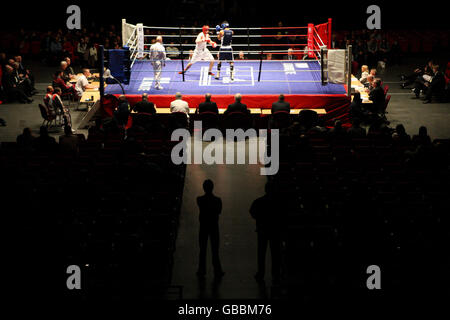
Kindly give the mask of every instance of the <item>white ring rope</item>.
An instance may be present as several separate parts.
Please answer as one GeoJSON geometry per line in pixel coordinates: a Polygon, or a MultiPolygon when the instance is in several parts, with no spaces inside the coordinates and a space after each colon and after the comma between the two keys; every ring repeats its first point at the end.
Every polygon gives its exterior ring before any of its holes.
{"type": "MultiPolygon", "coordinates": [[[[322,70],[318,69],[309,69],[305,70],[294,70],[297,72],[319,72],[322,70]]],[[[261,72],[262,73],[266,72],[268,73],[283,72],[283,73],[287,71],[283,70],[266,70],[262,69],[261,72]]],[[[161,72],[177,72],[180,70],[166,70],[162,69],[161,72]]],[[[134,73],[145,72],[150,72],[147,70],[136,70],[132,72],[134,73]]],[[[200,73],[203,71],[199,70],[190,70],[189,73],[200,73]]],[[[258,70],[254,70],[253,72],[258,72],[258,70]]]]}
{"type": "MultiPolygon", "coordinates": [[[[275,30],[296,29],[307,29],[307,27],[300,27],[296,26],[298,27],[234,27],[230,29],[235,30],[245,30],[243,31],[252,30],[275,30]]],[[[143,26],[144,29],[152,29],[173,30],[202,30],[202,27],[165,27],[147,26],[143,26]]],[[[210,29],[213,29],[212,25],[211,27],[210,25],[210,29]]]]}
{"type": "MultiPolygon", "coordinates": [[[[144,35],[144,37],[152,37],[156,38],[157,36],[161,36],[164,38],[195,38],[198,36],[196,35],[185,35],[167,34],[162,34],[164,35],[158,34],[152,34],[148,35],[144,35]]],[[[267,38],[276,37],[279,35],[233,35],[233,38],[267,38]]],[[[289,36],[296,37],[307,37],[307,35],[291,35],[289,36]]]]}
{"type": "MultiPolygon", "coordinates": [[[[289,52],[296,53],[307,53],[311,51],[318,52],[320,52],[320,49],[311,49],[313,50],[306,49],[302,50],[298,49],[300,50],[292,50],[288,52],[288,50],[256,50],[252,51],[246,50],[233,51],[233,54],[239,54],[237,53],[242,52],[245,54],[254,54],[279,53],[284,53],[288,54],[289,52]]],[[[209,50],[211,54],[215,53],[219,53],[221,51],[217,50],[209,50]]],[[[141,50],[140,52],[146,53],[150,53],[150,50],[141,50]]],[[[166,53],[167,55],[174,54],[174,53],[169,52],[168,53],[166,48],[166,53]]],[[[189,53],[189,51],[185,50],[184,49],[183,53],[189,53]]],[[[174,45],[175,48],[178,45],[174,45]]],[[[181,52],[177,53],[181,55],[181,52]]]]}
{"type": "MultiPolygon", "coordinates": [[[[288,44],[284,45],[275,46],[268,44],[232,44],[232,47],[238,47],[236,46],[243,47],[262,47],[266,46],[271,47],[278,47],[289,46],[288,44]]],[[[181,44],[175,44],[172,46],[196,46],[196,44],[194,43],[186,43],[188,44],[183,43],[181,44]]],[[[144,43],[144,45],[148,45],[146,46],[152,45],[144,43]]],[[[320,49],[315,49],[316,51],[320,51],[320,49]]],[[[220,46],[219,43],[218,46],[220,46]]]]}

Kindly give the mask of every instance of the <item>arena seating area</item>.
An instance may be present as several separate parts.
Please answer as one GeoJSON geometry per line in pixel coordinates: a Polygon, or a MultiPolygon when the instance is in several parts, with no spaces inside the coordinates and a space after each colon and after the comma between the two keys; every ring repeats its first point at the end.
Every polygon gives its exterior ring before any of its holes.
{"type": "Polygon", "coordinates": [[[445,269],[436,270],[435,266],[448,264],[446,254],[450,237],[448,212],[449,204],[446,199],[450,191],[450,172],[448,167],[450,152],[450,140],[434,140],[433,144],[403,143],[399,143],[386,134],[374,133],[365,138],[354,139],[324,135],[307,135],[299,139],[286,138],[281,158],[282,162],[279,173],[275,178],[280,194],[280,205],[286,214],[284,271],[287,275],[285,285],[280,292],[305,301],[332,301],[350,299],[343,292],[354,292],[353,300],[360,294],[367,295],[365,284],[359,278],[374,260],[381,261],[386,273],[383,283],[395,301],[397,293],[406,299],[424,290],[434,297],[437,293],[445,291],[445,285],[439,280],[444,278],[445,269]]]}
{"type": "Polygon", "coordinates": [[[21,215],[10,215],[14,222],[9,226],[17,226],[24,249],[20,254],[20,261],[27,259],[31,264],[34,251],[39,253],[38,259],[45,261],[45,256],[62,266],[75,265],[84,266],[88,275],[83,281],[84,289],[79,297],[84,299],[141,297],[146,298],[160,298],[165,294],[170,281],[184,178],[185,166],[174,166],[170,159],[170,143],[163,139],[140,136],[133,142],[123,142],[123,134],[91,135],[81,146],[78,155],[69,155],[58,152],[42,152],[20,149],[16,143],[3,143],[0,150],[1,176],[12,183],[8,185],[7,196],[21,215]],[[133,148],[137,143],[143,148],[133,148]]]}

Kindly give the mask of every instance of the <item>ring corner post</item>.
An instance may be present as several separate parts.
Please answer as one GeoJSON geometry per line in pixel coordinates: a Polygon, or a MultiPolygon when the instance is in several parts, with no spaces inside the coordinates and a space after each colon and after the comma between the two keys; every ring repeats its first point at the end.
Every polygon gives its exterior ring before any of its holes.
{"type": "Polygon", "coordinates": [[[347,48],[347,64],[346,62],[347,68],[347,96],[350,97],[351,95],[351,88],[352,70],[352,45],[348,45],[347,48]]]}
{"type": "Polygon", "coordinates": [[[105,66],[104,59],[104,46],[102,45],[99,46],[100,52],[100,64],[99,68],[100,84],[100,105],[104,104],[103,103],[104,89],[104,64],[105,66]]]}
{"type": "Polygon", "coordinates": [[[324,46],[320,48],[320,57],[321,75],[321,81],[323,86],[327,84],[328,82],[328,78],[326,75],[326,71],[325,71],[327,68],[326,64],[327,62],[327,57],[328,51],[327,46],[324,46]]]}
{"type": "MultiPolygon", "coordinates": [[[[179,44],[181,57],[181,61],[182,71],[183,71],[184,71],[184,58],[182,42],[182,33],[181,29],[182,27],[180,25],[179,30],[179,44]]],[[[185,76],[184,72],[183,72],[182,73],[182,81],[185,82],[185,76]]]]}
{"type": "Polygon", "coordinates": [[[314,24],[310,23],[308,23],[307,30],[308,30],[307,37],[308,56],[310,58],[315,58],[314,47],[314,24]]]}
{"type": "Polygon", "coordinates": [[[331,44],[332,32],[332,18],[329,18],[328,21],[328,39],[327,39],[328,41],[327,46],[328,48],[332,48],[331,44]]]}
{"type": "Polygon", "coordinates": [[[126,45],[126,41],[129,39],[126,39],[127,37],[125,29],[126,21],[126,19],[122,19],[122,47],[126,45]]]}
{"type": "Polygon", "coordinates": [[[137,57],[139,58],[143,58],[144,54],[144,28],[142,23],[138,23],[136,26],[137,38],[137,52],[138,50],[137,57]]]}
{"type": "Polygon", "coordinates": [[[262,65],[263,57],[263,51],[261,51],[260,56],[259,72],[258,75],[258,82],[260,82],[261,76],[262,65]]]}

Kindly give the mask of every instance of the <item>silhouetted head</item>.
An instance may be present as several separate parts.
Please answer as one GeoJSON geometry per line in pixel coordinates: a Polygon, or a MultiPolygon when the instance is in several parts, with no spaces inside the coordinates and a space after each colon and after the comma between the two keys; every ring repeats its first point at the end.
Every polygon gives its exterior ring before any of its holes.
{"type": "Polygon", "coordinates": [[[334,128],[337,129],[342,129],[342,124],[341,120],[335,120],[334,124],[334,128]]]}
{"type": "Polygon", "coordinates": [[[206,93],[205,96],[205,101],[211,101],[211,94],[210,93],[206,93]]]}
{"type": "Polygon", "coordinates": [[[40,129],[40,135],[43,136],[48,136],[48,128],[45,126],[41,126],[40,129]]]}
{"type": "Polygon", "coordinates": [[[280,94],[279,97],[279,101],[284,101],[285,97],[284,94],[280,94]]]}
{"type": "Polygon", "coordinates": [[[419,136],[425,136],[429,135],[427,133],[427,128],[425,126],[421,126],[419,129],[419,136]]]}
{"type": "Polygon", "coordinates": [[[72,135],[72,130],[71,126],[67,125],[64,127],[64,132],[66,136],[68,136],[72,135]]]}
{"type": "Polygon", "coordinates": [[[210,194],[212,193],[214,186],[213,181],[209,179],[208,179],[203,182],[203,188],[205,192],[205,193],[210,194]]]}
{"type": "Polygon", "coordinates": [[[360,92],[355,92],[354,94],[353,101],[357,102],[361,102],[361,96],[360,92]]]}
{"type": "Polygon", "coordinates": [[[23,129],[23,136],[25,136],[29,137],[33,134],[32,133],[30,128],[27,127],[23,129]]]}
{"type": "Polygon", "coordinates": [[[406,133],[406,131],[403,125],[401,124],[399,124],[397,125],[395,130],[398,135],[405,135],[406,133]]]}

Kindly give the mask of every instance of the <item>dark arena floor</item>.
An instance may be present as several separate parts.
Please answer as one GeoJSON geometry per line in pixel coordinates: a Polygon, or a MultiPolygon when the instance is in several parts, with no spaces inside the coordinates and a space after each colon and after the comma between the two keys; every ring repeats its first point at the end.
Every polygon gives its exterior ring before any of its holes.
{"type": "MultiPolygon", "coordinates": [[[[366,28],[366,4],[355,7],[364,18],[357,24],[334,3],[324,7],[319,15],[310,3],[291,11],[259,7],[251,1],[213,1],[200,4],[171,0],[153,7],[161,13],[151,21],[144,12],[151,5],[142,3],[142,14],[126,9],[98,18],[95,4],[81,4],[81,29],[68,31],[65,20],[38,24],[36,14],[44,11],[36,7],[24,8],[28,24],[12,21],[0,29],[0,175],[2,182],[2,224],[5,303],[17,312],[63,316],[59,309],[81,311],[84,306],[108,310],[133,305],[127,318],[136,318],[130,313],[142,308],[149,319],[294,319],[313,311],[317,314],[363,309],[374,313],[397,309],[406,312],[416,306],[436,311],[447,306],[450,295],[450,203],[450,102],[449,98],[450,54],[448,22],[420,24],[418,14],[408,9],[404,14],[411,18],[399,21],[381,4],[383,27],[378,31],[366,28]],[[220,45],[214,25],[222,23],[226,16],[233,34],[234,80],[228,63],[223,62],[220,80],[208,74],[208,61],[197,62],[183,76],[179,73],[186,64],[204,23],[210,25],[209,36],[220,45]],[[172,47],[185,50],[183,55],[166,60],[161,74],[161,90],[157,89],[150,48],[161,34],[168,56],[172,47]],[[58,118],[58,96],[45,101],[49,85],[69,90],[62,94],[63,112],[58,118]],[[367,93],[360,81],[362,64],[377,75],[367,93]],[[64,58],[69,57],[73,69],[61,83],[54,76],[64,58]],[[78,44],[87,38],[98,59],[77,53],[78,44]],[[135,108],[145,92],[156,110],[135,108]],[[85,73],[86,82],[81,100],[72,93],[85,73]],[[208,92],[218,108],[199,109],[208,92]],[[248,111],[229,108],[240,96],[248,111]],[[280,93],[290,105],[289,111],[271,111],[282,104],[280,93]],[[372,56],[362,44],[377,44],[377,55],[372,56]],[[110,70],[115,80],[107,79],[103,89],[102,70],[110,70]],[[341,49],[345,59],[337,61],[332,49],[341,49]],[[382,102],[377,103],[376,90],[381,91],[382,102]],[[137,58],[140,53],[150,53],[145,59],[137,58]],[[190,105],[186,113],[180,100],[190,105]],[[238,60],[241,51],[247,58],[238,60]]],[[[67,5],[57,4],[54,9],[66,17],[67,5]]],[[[218,51],[208,43],[208,47],[216,60],[218,51]]],[[[217,72],[217,59],[211,72],[217,72]]]]}

